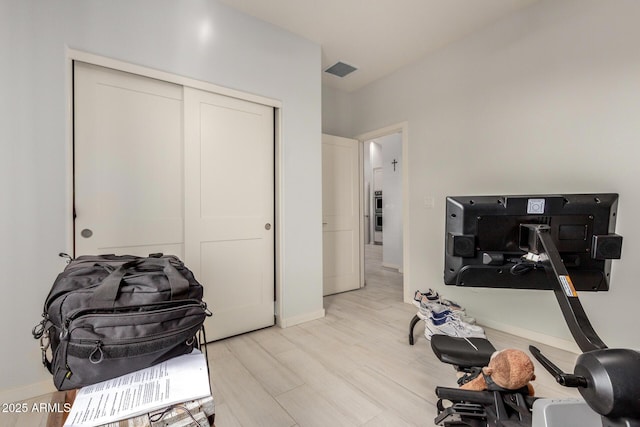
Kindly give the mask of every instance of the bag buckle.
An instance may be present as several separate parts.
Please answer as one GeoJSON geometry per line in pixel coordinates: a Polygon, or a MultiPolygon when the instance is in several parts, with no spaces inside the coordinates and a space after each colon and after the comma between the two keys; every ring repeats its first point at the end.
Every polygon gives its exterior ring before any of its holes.
{"type": "Polygon", "coordinates": [[[32,330],[32,334],[35,340],[36,339],[40,339],[43,335],[45,333],[46,325],[47,321],[48,323],[48,317],[46,313],[42,314],[43,319],[37,324],[36,324],[32,330]]]}
{"type": "Polygon", "coordinates": [[[44,333],[40,336],[40,347],[42,355],[42,362],[45,367],[48,367],[50,364],[46,356],[46,353],[51,344],[51,343],[48,332],[44,333]]]}

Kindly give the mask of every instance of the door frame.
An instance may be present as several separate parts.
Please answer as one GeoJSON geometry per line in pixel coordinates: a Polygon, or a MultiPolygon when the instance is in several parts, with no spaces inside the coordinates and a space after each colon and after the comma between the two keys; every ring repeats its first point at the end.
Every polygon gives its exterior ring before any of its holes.
{"type": "Polygon", "coordinates": [[[74,142],[73,121],[74,117],[73,106],[73,61],[79,61],[172,83],[272,107],[274,111],[274,168],[275,246],[274,250],[275,264],[274,315],[278,326],[282,327],[283,311],[282,303],[283,287],[282,277],[283,265],[283,224],[281,212],[283,212],[283,192],[282,169],[284,163],[282,157],[282,102],[278,100],[232,89],[206,82],[98,55],[66,47],[66,133],[67,137],[66,150],[67,169],[66,180],[67,195],[66,202],[67,209],[66,214],[67,221],[65,225],[67,230],[66,247],[69,254],[75,257],[74,214],[74,142]]]}
{"type": "MultiPolygon", "coordinates": [[[[411,291],[408,287],[410,282],[409,278],[410,274],[410,260],[409,203],[409,171],[408,122],[405,121],[361,134],[355,137],[359,141],[360,147],[361,171],[364,171],[364,143],[370,140],[396,133],[400,133],[402,142],[402,206],[403,212],[402,216],[403,224],[403,263],[402,267],[403,279],[403,300],[408,303],[412,301],[411,291]]],[[[364,237],[361,237],[361,279],[364,285],[364,237]]],[[[360,210],[364,213],[364,193],[363,184],[360,187],[360,201],[361,205],[360,210]]],[[[361,236],[364,236],[364,219],[363,214],[360,217],[360,222],[361,236]]]]}

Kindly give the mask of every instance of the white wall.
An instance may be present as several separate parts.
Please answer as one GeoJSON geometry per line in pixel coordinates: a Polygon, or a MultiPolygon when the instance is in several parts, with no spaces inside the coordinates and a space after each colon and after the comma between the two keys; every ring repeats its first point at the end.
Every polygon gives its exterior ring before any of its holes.
{"type": "Polygon", "coordinates": [[[596,294],[582,293],[580,297],[595,328],[607,345],[640,348],[640,335],[630,332],[638,324],[637,309],[640,293],[635,265],[640,257],[640,194],[637,186],[640,130],[640,2],[633,0],[543,0],[477,33],[352,94],[353,109],[350,135],[356,135],[407,120],[409,132],[409,194],[410,260],[410,280],[406,300],[413,289],[432,287],[467,306],[469,312],[490,325],[568,344],[572,340],[551,292],[443,287],[442,282],[444,242],[444,203],[446,195],[599,192],[620,192],[617,232],[624,236],[622,260],[613,262],[610,292],[596,294]],[[433,197],[436,203],[431,209],[424,201],[433,197]]]}
{"type": "Polygon", "coordinates": [[[65,266],[56,254],[70,250],[68,236],[70,184],[68,111],[69,78],[66,59],[67,47],[145,66],[280,100],[282,104],[282,152],[280,156],[283,184],[280,214],[283,222],[282,296],[283,322],[292,323],[322,315],[321,157],[321,119],[320,46],[228,8],[212,0],[20,0],[0,0],[0,43],[3,59],[0,68],[0,175],[1,181],[0,252],[0,322],[2,329],[0,395],[19,398],[37,391],[38,385],[51,382],[50,377],[42,366],[37,342],[30,337],[31,327],[39,321],[43,302],[56,275],[65,266]]]}
{"type": "Polygon", "coordinates": [[[327,134],[334,135],[348,135],[350,131],[352,109],[350,103],[351,98],[349,94],[325,85],[322,85],[322,131],[327,134]]]}
{"type": "Polygon", "coordinates": [[[402,199],[402,141],[400,132],[375,139],[382,148],[383,186],[383,266],[402,270],[403,262],[403,245],[402,234],[403,230],[402,199]],[[396,159],[395,171],[392,161],[396,159]]]}

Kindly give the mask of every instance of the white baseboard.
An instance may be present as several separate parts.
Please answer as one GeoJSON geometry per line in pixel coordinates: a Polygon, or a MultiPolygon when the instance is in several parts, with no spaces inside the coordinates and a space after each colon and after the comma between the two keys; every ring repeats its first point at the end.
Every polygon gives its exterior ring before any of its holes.
{"type": "Polygon", "coordinates": [[[279,319],[278,324],[281,328],[285,328],[293,326],[310,321],[318,319],[325,317],[325,311],[326,310],[322,309],[317,311],[303,314],[298,316],[291,317],[279,319]]]}
{"type": "Polygon", "coordinates": [[[392,269],[396,270],[401,273],[401,266],[395,264],[385,263],[383,261],[382,266],[384,268],[392,269]]]}
{"type": "Polygon", "coordinates": [[[504,323],[481,319],[477,319],[478,322],[484,326],[534,341],[573,353],[578,354],[582,353],[577,345],[574,341],[564,339],[548,335],[538,332],[505,324],[504,323]]]}
{"type": "Polygon", "coordinates": [[[51,393],[56,391],[56,389],[51,378],[49,380],[22,386],[17,388],[0,390],[0,402],[7,403],[15,402],[51,393]]]}

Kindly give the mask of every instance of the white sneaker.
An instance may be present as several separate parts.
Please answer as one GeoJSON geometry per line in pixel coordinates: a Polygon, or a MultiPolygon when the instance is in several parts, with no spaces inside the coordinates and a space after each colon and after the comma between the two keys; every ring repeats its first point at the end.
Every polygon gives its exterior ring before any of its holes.
{"type": "Polygon", "coordinates": [[[441,298],[437,292],[429,288],[428,291],[424,293],[421,291],[416,291],[414,295],[413,304],[417,306],[424,315],[429,315],[432,310],[438,312],[447,309],[455,313],[465,322],[471,324],[476,324],[476,319],[467,315],[464,308],[455,302],[450,300],[441,298]]]}
{"type": "Polygon", "coordinates": [[[454,311],[454,314],[457,314],[460,318],[463,321],[471,325],[475,325],[476,324],[476,320],[474,317],[470,316],[467,315],[466,312],[455,313],[454,311]]]}
{"type": "MultiPolygon", "coordinates": [[[[459,320],[471,326],[475,324],[475,318],[466,315],[465,311],[459,311],[451,310],[447,305],[438,304],[438,306],[431,306],[431,310],[429,312],[429,316],[435,320],[437,324],[447,316],[451,316],[455,317],[459,320]]],[[[471,329],[478,328],[475,330],[482,330],[482,328],[473,326],[471,329]]],[[[424,311],[423,314],[427,314],[424,311]]]]}
{"type": "Polygon", "coordinates": [[[456,317],[463,322],[473,326],[476,322],[475,318],[467,315],[466,312],[462,311],[451,310],[448,306],[442,306],[446,309],[439,312],[435,311],[432,311],[432,315],[436,320],[440,320],[445,316],[452,316],[456,317]]]}
{"type": "Polygon", "coordinates": [[[465,311],[465,308],[453,301],[447,299],[441,298],[440,303],[447,306],[453,311],[465,311]]]}
{"type": "Polygon", "coordinates": [[[438,320],[431,318],[427,321],[425,321],[425,337],[430,340],[433,334],[441,334],[455,337],[468,338],[474,337],[477,338],[486,338],[484,331],[481,327],[474,325],[470,325],[462,321],[457,316],[450,315],[442,319],[438,320]]]}
{"type": "Polygon", "coordinates": [[[417,307],[420,307],[421,303],[439,303],[440,297],[438,293],[430,288],[425,292],[419,290],[415,291],[413,300],[413,304],[417,307]]]}
{"type": "Polygon", "coordinates": [[[432,311],[430,316],[433,321],[434,325],[440,325],[448,320],[447,318],[451,318],[461,323],[466,328],[474,332],[480,332],[484,333],[484,329],[478,326],[466,321],[463,316],[458,313],[449,310],[439,311],[441,312],[432,311]]]}
{"type": "Polygon", "coordinates": [[[419,306],[419,312],[423,315],[429,317],[434,313],[438,314],[446,311],[450,311],[447,307],[439,303],[435,302],[428,302],[422,301],[419,306]]]}

